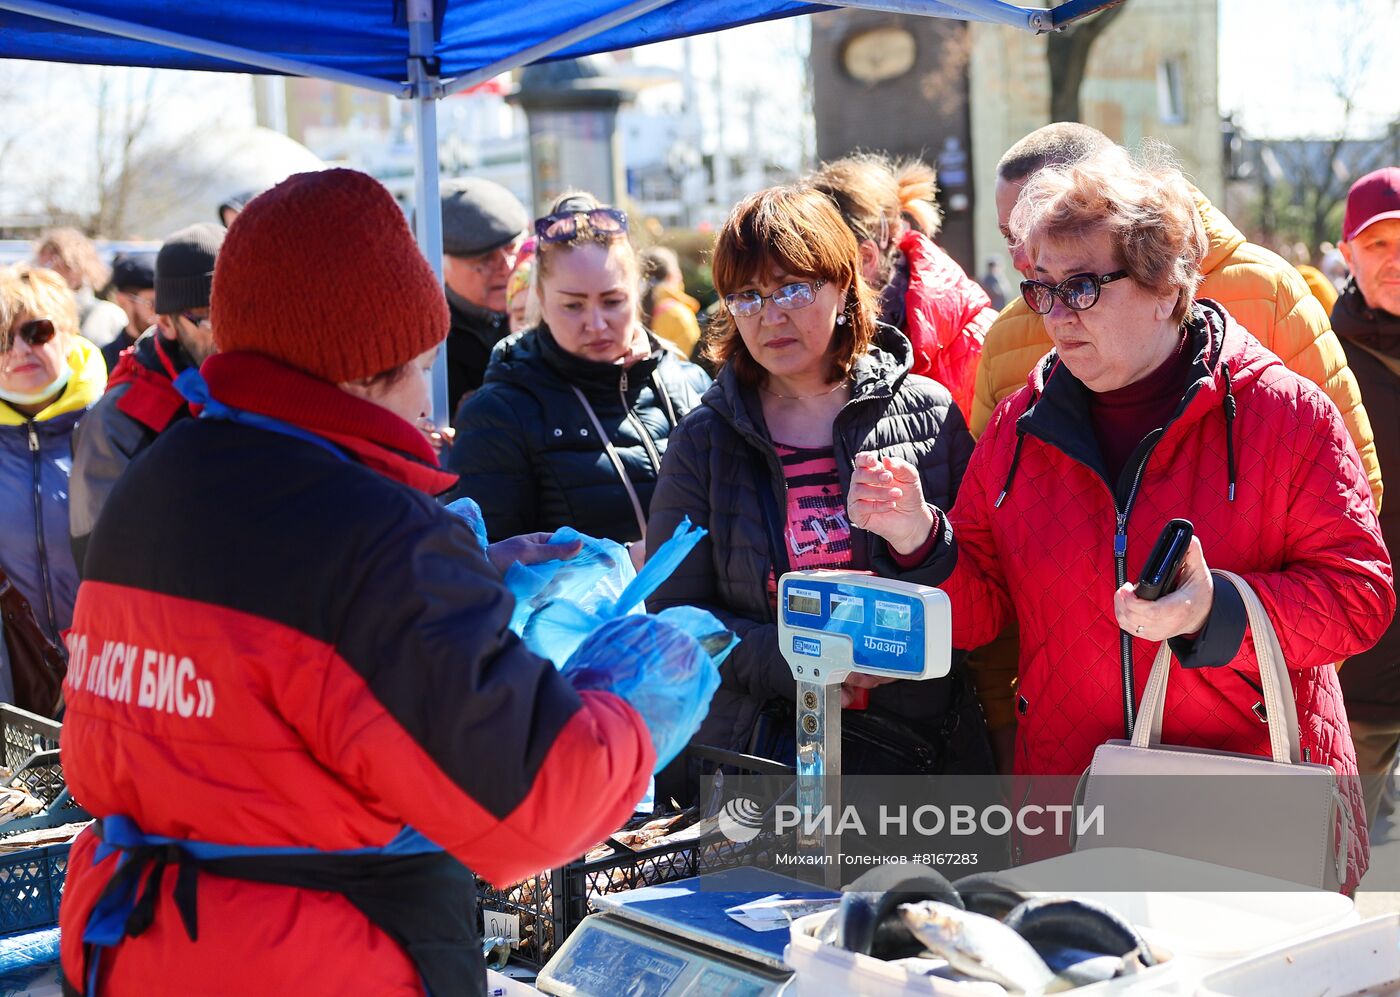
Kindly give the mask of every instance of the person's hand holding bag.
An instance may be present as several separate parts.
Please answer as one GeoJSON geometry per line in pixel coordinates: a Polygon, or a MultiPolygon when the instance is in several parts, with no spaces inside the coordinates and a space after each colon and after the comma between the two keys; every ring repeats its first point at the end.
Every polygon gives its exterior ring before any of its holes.
{"type": "Polygon", "coordinates": [[[882,457],[875,452],[866,451],[856,454],[848,497],[848,514],[852,525],[882,537],[895,553],[906,555],[918,550],[927,540],[936,522],[934,510],[924,500],[917,468],[898,457],[882,457]]]}

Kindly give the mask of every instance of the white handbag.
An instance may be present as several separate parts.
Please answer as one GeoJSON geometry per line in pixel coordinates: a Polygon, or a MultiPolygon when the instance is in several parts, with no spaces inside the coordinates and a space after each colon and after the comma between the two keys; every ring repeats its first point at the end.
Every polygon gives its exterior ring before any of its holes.
{"type": "Polygon", "coordinates": [[[1228,572],[1216,571],[1239,591],[1246,609],[1258,660],[1272,756],[1268,757],[1160,743],[1172,652],[1163,642],[1147,683],[1132,741],[1114,740],[1098,746],[1082,783],[1083,814],[1102,806],[1102,821],[1076,840],[1075,851],[1098,847],[1137,848],[1181,856],[1332,891],[1339,890],[1345,880],[1348,844],[1353,818],[1332,767],[1302,760],[1295,700],[1277,635],[1257,595],[1241,577],[1228,572]]]}

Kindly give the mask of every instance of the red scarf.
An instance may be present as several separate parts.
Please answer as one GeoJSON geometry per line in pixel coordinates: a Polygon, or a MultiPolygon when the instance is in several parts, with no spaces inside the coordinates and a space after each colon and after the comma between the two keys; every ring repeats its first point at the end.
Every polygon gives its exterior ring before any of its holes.
{"type": "Polygon", "coordinates": [[[125,383],[132,385],[115,404],[119,410],[156,433],[162,433],[175,418],[187,409],[187,402],[174,387],[172,382],[177,372],[159,341],[154,344],[154,351],[164,369],[164,373],[149,368],[140,363],[136,356],[137,345],[133,344],[120,352],[118,364],[108,377],[106,391],[125,383]]]}
{"type": "Polygon", "coordinates": [[[430,495],[437,495],[456,485],[457,475],[441,470],[434,450],[421,430],[381,406],[355,397],[332,384],[260,354],[246,352],[219,353],[206,360],[200,370],[214,398],[232,408],[254,412],[297,426],[333,442],[368,467],[389,478],[430,495]]]}

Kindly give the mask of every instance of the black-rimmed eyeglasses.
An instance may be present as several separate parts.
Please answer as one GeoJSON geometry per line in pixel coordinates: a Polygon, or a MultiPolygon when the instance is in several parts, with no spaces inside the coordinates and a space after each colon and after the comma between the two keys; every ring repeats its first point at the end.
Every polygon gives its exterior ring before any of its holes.
{"type": "Polygon", "coordinates": [[[1019,285],[1022,297],[1030,308],[1038,314],[1048,314],[1053,308],[1056,296],[1069,308],[1076,311],[1084,311],[1094,306],[1099,299],[1102,286],[1130,276],[1125,268],[1103,275],[1097,275],[1088,272],[1071,275],[1055,285],[1035,280],[1025,280],[1019,285]]]}
{"type": "Polygon", "coordinates": [[[777,307],[786,310],[793,310],[811,305],[815,300],[817,290],[827,282],[823,279],[810,282],[796,282],[779,287],[769,295],[764,295],[755,290],[732,293],[725,296],[724,301],[726,309],[735,317],[750,317],[760,312],[764,300],[772,300],[777,307]]]}

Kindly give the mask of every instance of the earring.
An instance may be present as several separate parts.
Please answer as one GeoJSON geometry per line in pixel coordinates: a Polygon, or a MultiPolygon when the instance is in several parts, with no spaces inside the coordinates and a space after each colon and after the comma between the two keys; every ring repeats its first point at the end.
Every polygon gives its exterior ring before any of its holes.
{"type": "Polygon", "coordinates": [[[838,315],[836,319],[836,325],[840,326],[845,325],[847,320],[844,313],[838,315]]]}

